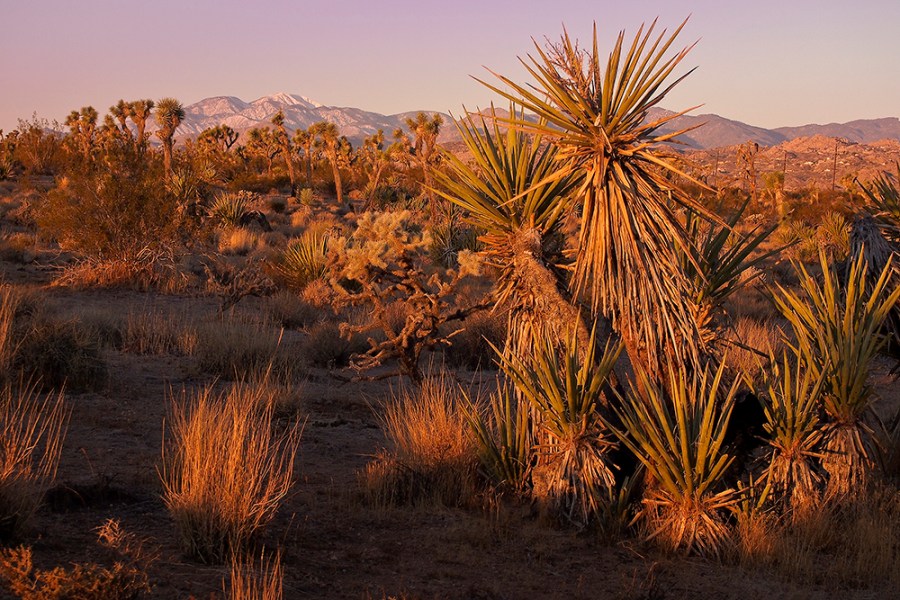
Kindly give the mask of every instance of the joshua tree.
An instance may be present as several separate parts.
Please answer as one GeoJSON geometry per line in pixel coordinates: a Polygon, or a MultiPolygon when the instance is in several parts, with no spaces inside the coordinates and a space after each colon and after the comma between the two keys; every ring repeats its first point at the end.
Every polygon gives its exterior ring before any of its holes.
{"type": "Polygon", "coordinates": [[[407,118],[405,122],[415,138],[411,148],[414,159],[422,170],[425,190],[431,209],[431,220],[433,225],[436,221],[437,213],[437,205],[432,191],[433,185],[432,168],[439,156],[436,150],[437,139],[444,121],[440,114],[435,113],[431,117],[420,111],[415,119],[407,118]]]}
{"type": "Polygon", "coordinates": [[[698,367],[705,350],[699,339],[689,282],[678,266],[679,250],[690,255],[690,240],[674,209],[686,206],[706,220],[722,223],[674,182],[680,179],[702,184],[684,173],[662,151],[659,145],[685,132],[661,133],[659,128],[683,113],[671,114],[649,122],[647,115],[683,77],[667,82],[691,47],[666,57],[684,23],[668,38],[665,32],[651,40],[655,23],[646,30],[642,26],[628,48],[621,32],[606,64],[602,64],[595,27],[592,48],[583,50],[564,32],[560,42],[545,48],[536,44],[537,55],[523,61],[534,81],[523,85],[497,74],[506,89],[485,85],[539,117],[537,122],[516,113],[505,121],[514,128],[544,136],[560,149],[555,171],[546,183],[574,176],[581,213],[578,246],[571,285],[574,294],[587,296],[593,309],[607,315],[622,338],[632,362],[645,365],[655,380],[662,380],[667,363],[675,367],[698,367]]]}
{"type": "Polygon", "coordinates": [[[296,195],[296,176],[293,158],[293,150],[290,137],[287,132],[284,122],[285,118],[282,111],[278,111],[271,119],[271,123],[276,127],[275,138],[282,155],[286,163],[291,185],[291,196],[296,195]]]}
{"type": "Polygon", "coordinates": [[[312,154],[315,141],[315,135],[312,131],[312,126],[309,130],[297,129],[292,140],[297,148],[302,148],[306,159],[306,186],[312,186],[312,154]]]}
{"type": "Polygon", "coordinates": [[[97,111],[91,106],[82,107],[80,111],[72,111],[66,119],[65,124],[70,130],[70,134],[74,143],[80,152],[85,156],[89,156],[93,148],[98,115],[97,111]]]}
{"type": "Polygon", "coordinates": [[[247,132],[247,143],[245,149],[252,156],[260,157],[266,161],[267,174],[271,176],[274,158],[281,152],[276,137],[268,127],[262,128],[253,128],[247,132]]]}
{"type": "Polygon", "coordinates": [[[131,115],[131,105],[120,98],[116,105],[110,107],[109,112],[112,117],[118,123],[118,127],[122,133],[126,135],[130,138],[132,134],[127,124],[127,120],[131,115]]]}
{"type": "Polygon", "coordinates": [[[135,149],[140,152],[144,149],[146,140],[145,135],[145,130],[147,121],[150,117],[155,104],[153,100],[147,99],[133,101],[128,103],[129,115],[135,125],[137,130],[137,134],[135,138],[135,149]]]}
{"type": "Polygon", "coordinates": [[[223,152],[228,152],[236,142],[239,136],[232,128],[227,125],[222,124],[211,128],[206,129],[200,133],[197,139],[198,143],[211,145],[215,146],[223,152]]]}
{"type": "Polygon", "coordinates": [[[339,135],[339,131],[337,127],[334,123],[324,121],[315,124],[310,127],[310,133],[314,136],[316,146],[322,149],[331,164],[335,183],[337,202],[340,206],[343,202],[342,184],[339,166],[342,139],[339,135]]]}
{"type": "Polygon", "coordinates": [[[156,134],[162,142],[163,146],[164,165],[165,175],[167,180],[171,179],[172,175],[172,153],[175,131],[185,117],[185,113],[182,105],[178,100],[168,97],[160,100],[156,105],[154,116],[159,128],[156,134]]]}

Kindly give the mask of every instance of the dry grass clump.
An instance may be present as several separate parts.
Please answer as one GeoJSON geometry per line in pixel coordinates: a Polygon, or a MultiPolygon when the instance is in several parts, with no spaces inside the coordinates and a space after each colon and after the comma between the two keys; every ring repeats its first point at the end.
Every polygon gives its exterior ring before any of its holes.
{"type": "Polygon", "coordinates": [[[286,290],[282,290],[269,297],[267,301],[268,315],[275,323],[279,323],[282,327],[293,329],[308,326],[320,320],[323,316],[322,311],[294,293],[286,290]]]}
{"type": "Polygon", "coordinates": [[[900,586],[900,495],[895,490],[881,494],[875,494],[868,500],[850,507],[839,507],[832,505],[820,505],[811,510],[804,510],[799,517],[781,523],[772,530],[772,550],[769,560],[780,573],[793,580],[844,587],[899,590],[900,586]]]}
{"type": "Polygon", "coordinates": [[[307,335],[301,350],[301,355],[306,363],[314,366],[328,368],[345,367],[349,365],[351,357],[366,351],[370,347],[364,336],[357,334],[351,334],[349,338],[344,335],[339,324],[331,319],[326,321],[319,321],[307,328],[307,335]]]}
{"type": "Polygon", "coordinates": [[[5,235],[0,238],[0,259],[5,261],[23,264],[30,262],[35,258],[35,236],[31,234],[20,232],[5,235]]]}
{"type": "Polygon", "coordinates": [[[267,557],[263,554],[258,561],[248,556],[240,554],[233,557],[231,563],[230,577],[231,585],[227,597],[231,600],[281,600],[283,596],[283,576],[279,552],[273,556],[267,557]]]}
{"type": "Polygon", "coordinates": [[[162,480],[164,487],[164,500],[180,534],[183,548],[188,555],[207,563],[222,563],[232,554],[247,548],[255,536],[271,521],[291,487],[294,460],[300,440],[300,430],[296,424],[280,434],[273,430],[274,403],[265,386],[238,383],[225,393],[216,394],[210,386],[192,395],[185,393],[172,403],[168,438],[164,444],[162,480]]]}
{"type": "Polygon", "coordinates": [[[776,326],[769,321],[761,321],[748,317],[738,317],[735,322],[733,327],[727,334],[728,348],[725,358],[726,365],[734,372],[745,375],[755,381],[762,376],[768,361],[768,356],[781,354],[782,340],[781,335],[776,326]]]}
{"type": "Polygon", "coordinates": [[[110,567],[94,563],[78,563],[69,568],[56,567],[50,570],[38,570],[34,568],[32,550],[25,547],[11,548],[0,551],[0,577],[10,591],[23,600],[135,600],[151,591],[146,570],[155,557],[146,553],[142,544],[132,535],[124,532],[117,521],[111,519],[98,529],[99,542],[115,555],[114,564],[110,567]]]}
{"type": "Polygon", "coordinates": [[[54,397],[40,397],[33,386],[27,385],[18,390],[7,384],[0,392],[0,539],[8,540],[17,536],[37,509],[47,489],[54,479],[64,438],[66,433],[70,412],[65,406],[62,392],[54,397]]]}
{"type": "Polygon", "coordinates": [[[393,450],[381,452],[366,468],[363,474],[364,484],[369,498],[379,504],[408,504],[422,502],[451,506],[465,505],[475,493],[475,477],[478,461],[478,454],[464,408],[464,398],[448,375],[443,374],[425,379],[416,389],[403,391],[388,402],[380,419],[384,433],[393,446],[393,450]]]}
{"type": "Polygon", "coordinates": [[[496,358],[496,354],[491,346],[502,347],[507,336],[507,321],[505,316],[490,312],[482,311],[471,315],[464,321],[464,328],[450,339],[451,345],[444,350],[448,365],[473,369],[488,369],[492,367],[496,358]]]}
{"type": "Polygon", "coordinates": [[[222,232],[219,238],[218,245],[219,252],[226,255],[231,255],[244,256],[261,246],[261,241],[260,236],[256,233],[247,229],[241,228],[228,228],[222,232]]]}
{"type": "Polygon", "coordinates": [[[142,355],[167,355],[190,356],[196,353],[199,343],[197,330],[182,317],[174,314],[151,309],[137,312],[133,311],[128,314],[121,326],[120,333],[121,338],[120,347],[122,351],[142,355]]]}
{"type": "Polygon", "coordinates": [[[188,281],[187,277],[179,271],[170,253],[145,250],[130,258],[85,259],[65,269],[52,285],[77,289],[122,288],[144,291],[155,290],[168,294],[180,293],[187,287],[188,281]]]}
{"type": "Polygon", "coordinates": [[[44,389],[58,389],[65,386],[68,391],[75,392],[94,391],[102,389],[106,385],[107,371],[102,355],[100,342],[95,333],[76,320],[63,320],[39,311],[17,326],[17,342],[14,355],[13,367],[19,370],[28,378],[39,383],[44,389]]]}
{"type": "Polygon", "coordinates": [[[205,372],[231,380],[238,380],[270,370],[280,375],[290,373],[295,367],[294,360],[283,352],[281,346],[283,332],[269,327],[264,323],[221,319],[201,324],[197,330],[198,339],[195,354],[200,369],[205,372]]]}

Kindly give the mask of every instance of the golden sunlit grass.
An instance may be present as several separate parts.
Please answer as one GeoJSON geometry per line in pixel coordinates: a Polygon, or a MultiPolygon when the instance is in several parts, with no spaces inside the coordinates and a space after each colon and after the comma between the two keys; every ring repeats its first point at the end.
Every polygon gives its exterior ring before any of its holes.
{"type": "Polygon", "coordinates": [[[235,255],[244,256],[260,246],[261,242],[259,235],[254,232],[241,228],[229,228],[222,232],[219,238],[218,247],[220,252],[227,255],[235,255]]]}
{"type": "Polygon", "coordinates": [[[267,392],[268,386],[237,383],[226,393],[216,394],[210,386],[192,395],[184,394],[172,402],[168,438],[164,446],[162,479],[164,487],[164,501],[174,520],[186,553],[204,562],[221,563],[231,554],[246,548],[257,533],[271,521],[291,486],[294,460],[300,440],[300,431],[297,425],[278,435],[273,429],[274,401],[267,392]]]}
{"type": "Polygon", "coordinates": [[[295,361],[283,353],[281,346],[283,332],[258,322],[243,322],[233,319],[223,318],[201,324],[197,330],[198,337],[196,351],[199,368],[205,372],[228,379],[239,380],[251,375],[258,375],[270,369],[280,376],[289,373],[293,370],[295,361]]]}
{"type": "Polygon", "coordinates": [[[367,467],[363,475],[368,494],[376,503],[401,504],[420,502],[433,502],[446,505],[458,505],[466,503],[474,493],[475,471],[478,459],[476,445],[463,408],[464,400],[448,374],[426,379],[417,389],[405,390],[388,402],[380,419],[386,436],[393,446],[393,450],[380,453],[367,467]]]}
{"type": "Polygon", "coordinates": [[[60,454],[68,423],[70,412],[65,406],[62,392],[54,397],[41,398],[32,386],[25,385],[19,391],[7,384],[0,392],[0,539],[6,540],[17,536],[39,506],[45,492],[55,476],[60,454]]]}
{"type": "Polygon", "coordinates": [[[261,555],[258,561],[246,555],[237,555],[233,557],[231,562],[230,579],[231,583],[228,595],[229,600],[281,600],[283,596],[283,576],[279,552],[272,556],[261,555]]]}
{"type": "Polygon", "coordinates": [[[129,352],[141,355],[159,355],[166,354],[188,356],[195,355],[199,343],[197,330],[184,319],[176,315],[152,310],[128,313],[121,327],[121,349],[125,352],[129,352]]]}
{"type": "Polygon", "coordinates": [[[766,368],[769,354],[779,355],[782,345],[780,333],[774,324],[768,321],[762,321],[749,317],[738,317],[728,334],[726,339],[735,343],[729,344],[725,359],[727,366],[736,373],[741,373],[755,380],[762,376],[766,368]]]}

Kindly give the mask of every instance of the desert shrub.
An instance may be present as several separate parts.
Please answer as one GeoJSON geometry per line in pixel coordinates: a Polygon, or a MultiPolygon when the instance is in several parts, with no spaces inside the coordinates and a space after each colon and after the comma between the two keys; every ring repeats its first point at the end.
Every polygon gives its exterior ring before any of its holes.
{"type": "Polygon", "coordinates": [[[132,311],[126,316],[120,328],[120,349],[125,352],[141,355],[166,355],[190,356],[195,354],[199,343],[197,330],[183,318],[174,314],[150,309],[152,310],[132,311]]]}
{"type": "Polygon", "coordinates": [[[379,504],[404,504],[430,502],[450,506],[463,505],[472,498],[475,490],[475,470],[477,466],[477,453],[473,437],[467,421],[463,396],[445,372],[425,380],[413,390],[405,390],[388,402],[380,419],[385,435],[394,448],[380,454],[366,468],[364,475],[366,490],[372,500],[379,504]]]}
{"type": "Polygon", "coordinates": [[[322,319],[323,315],[321,310],[290,291],[281,291],[274,294],[268,299],[267,308],[267,314],[273,321],[285,328],[294,329],[309,326],[322,319]]]}
{"type": "Polygon", "coordinates": [[[532,494],[548,515],[583,527],[593,523],[605,526],[609,501],[614,498],[615,478],[610,451],[618,446],[612,431],[606,424],[601,412],[610,400],[607,396],[608,379],[622,351],[622,345],[609,345],[602,349],[598,346],[594,330],[584,346],[580,345],[574,332],[565,340],[565,346],[558,349],[553,340],[534,340],[533,356],[524,359],[511,352],[502,357],[501,368],[527,403],[534,417],[530,423],[534,440],[534,456],[529,458],[535,465],[531,472],[532,494]]]}
{"type": "Polygon", "coordinates": [[[90,257],[64,269],[60,275],[54,280],[52,285],[77,289],[116,288],[125,288],[140,291],[156,290],[165,293],[177,293],[187,288],[188,280],[185,274],[181,272],[175,262],[175,256],[170,247],[152,250],[148,247],[139,251],[133,256],[121,258],[102,258],[90,257]]]}
{"type": "Polygon", "coordinates": [[[76,320],[63,320],[40,312],[23,323],[13,363],[15,368],[20,370],[29,378],[38,382],[44,389],[58,389],[64,387],[71,392],[95,391],[103,388],[106,382],[107,372],[99,340],[76,320]]]}
{"type": "Polygon", "coordinates": [[[340,325],[332,320],[327,320],[316,322],[307,328],[307,335],[302,347],[301,355],[306,362],[314,366],[327,368],[344,367],[349,365],[351,357],[362,352],[367,348],[368,344],[363,336],[357,334],[347,337],[343,335],[340,325]]]}
{"type": "Polygon", "coordinates": [[[278,196],[271,196],[267,198],[268,202],[268,205],[271,210],[276,213],[282,213],[286,210],[287,206],[287,201],[284,197],[278,196]]]}
{"type": "Polygon", "coordinates": [[[243,191],[222,193],[216,196],[208,212],[211,219],[218,224],[223,226],[236,228],[241,226],[243,220],[251,209],[251,205],[258,199],[255,193],[243,191]]]}
{"type": "Polygon", "coordinates": [[[473,369],[491,369],[497,356],[491,346],[500,347],[504,344],[507,334],[507,321],[504,316],[488,311],[481,311],[471,314],[463,323],[464,327],[449,339],[450,343],[444,351],[448,365],[473,369]]]}
{"type": "Polygon", "coordinates": [[[274,403],[267,393],[268,386],[237,383],[224,393],[216,394],[211,386],[191,395],[185,394],[172,402],[168,439],[164,440],[163,472],[164,500],[179,532],[183,548],[188,555],[207,563],[221,563],[231,555],[247,549],[253,539],[273,518],[291,486],[294,460],[300,440],[300,430],[296,425],[279,434],[273,430],[274,403]]]}
{"type": "Polygon", "coordinates": [[[314,190],[310,188],[304,188],[299,191],[298,200],[300,204],[307,207],[313,205],[315,201],[314,190]]]}
{"type": "Polygon", "coordinates": [[[103,158],[73,160],[55,188],[49,192],[45,201],[36,209],[36,220],[41,230],[59,243],[63,249],[79,252],[93,258],[114,259],[128,259],[148,250],[153,253],[170,246],[179,239],[179,228],[181,221],[177,216],[175,199],[164,190],[162,173],[158,162],[136,152],[130,144],[113,145],[103,158]]]}
{"type": "Polygon", "coordinates": [[[62,392],[53,397],[40,397],[33,386],[26,385],[16,389],[7,384],[0,391],[0,539],[5,541],[17,536],[41,503],[44,494],[55,477],[58,462],[69,419],[69,410],[65,407],[62,392]]]}
{"type": "Polygon", "coordinates": [[[227,255],[232,255],[245,256],[259,246],[261,241],[259,235],[252,231],[241,228],[229,228],[222,232],[219,238],[218,248],[221,253],[227,255]]]}
{"type": "Polygon", "coordinates": [[[34,567],[31,548],[22,547],[0,550],[0,575],[9,590],[22,600],[136,600],[151,591],[146,570],[155,557],[145,552],[141,544],[133,536],[122,531],[117,521],[109,520],[97,532],[101,544],[111,550],[114,557],[114,564],[110,567],[95,563],[77,563],[69,568],[57,567],[50,570],[39,570],[34,567]]]}
{"type": "Polygon", "coordinates": [[[270,370],[277,374],[289,373],[293,368],[293,361],[281,349],[282,333],[264,324],[233,321],[220,319],[215,321],[199,324],[197,331],[197,343],[195,355],[200,369],[204,372],[232,380],[238,380],[270,370]]]}
{"type": "Polygon", "coordinates": [[[232,558],[231,562],[230,577],[231,584],[228,596],[229,600],[281,600],[283,596],[283,577],[279,552],[269,557],[261,555],[259,561],[245,555],[238,555],[232,558]]]}
{"type": "Polygon", "coordinates": [[[840,497],[860,496],[871,480],[875,457],[873,431],[870,423],[873,419],[873,390],[868,380],[871,363],[886,340],[879,330],[900,297],[900,288],[891,289],[889,284],[893,267],[890,260],[871,286],[866,285],[866,270],[863,253],[850,264],[844,283],[828,265],[825,253],[820,252],[821,282],[811,275],[801,263],[795,264],[800,280],[801,294],[779,286],[774,298],[777,308],[791,326],[794,339],[785,340],[796,359],[817,378],[824,379],[819,404],[825,415],[822,465],[828,473],[828,487],[830,494],[840,497]]]}

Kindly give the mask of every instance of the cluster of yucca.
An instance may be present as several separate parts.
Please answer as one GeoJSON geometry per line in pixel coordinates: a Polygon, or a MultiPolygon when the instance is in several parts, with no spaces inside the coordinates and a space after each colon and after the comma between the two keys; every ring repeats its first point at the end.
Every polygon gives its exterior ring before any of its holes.
{"type": "Polygon", "coordinates": [[[329,237],[327,233],[311,229],[306,231],[299,237],[290,241],[277,259],[274,265],[276,270],[286,283],[291,290],[302,290],[310,283],[315,280],[324,278],[327,264],[327,253],[329,242],[329,237]]]}
{"type": "MultiPolygon", "coordinates": [[[[725,299],[753,279],[753,267],[780,250],[758,251],[773,229],[737,233],[742,209],[726,221],[711,213],[675,182],[691,180],[659,146],[683,132],[662,134],[659,129],[674,116],[647,123],[647,112],[676,84],[665,83],[688,50],[666,56],[677,35],[652,37],[653,25],[627,46],[621,34],[605,66],[601,63],[595,33],[593,46],[584,50],[566,36],[523,62],[535,82],[527,86],[499,76],[506,89],[489,86],[514,103],[508,116],[474,117],[459,127],[473,159],[469,163],[447,156],[448,173],[438,176],[445,197],[465,210],[469,221],[484,231],[482,256],[499,271],[495,302],[511,309],[510,334],[500,360],[505,379],[487,407],[471,416],[484,474],[499,487],[546,499],[555,512],[581,525],[601,523],[611,514],[626,515],[633,482],[622,483],[618,468],[623,447],[640,460],[648,476],[635,514],[648,536],[667,546],[714,556],[723,553],[736,515],[764,506],[770,498],[784,499],[789,506],[824,491],[843,494],[867,478],[873,458],[871,392],[866,383],[869,363],[882,344],[881,325],[899,298],[887,270],[867,275],[860,258],[849,267],[842,287],[823,262],[823,285],[798,266],[803,295],[779,288],[776,301],[794,331],[784,339],[789,353],[771,362],[762,390],[770,457],[748,487],[731,470],[737,458],[726,442],[740,377],[723,368],[721,318],[725,299]],[[619,346],[597,352],[597,331],[589,332],[584,321],[604,318],[623,345],[637,376],[628,393],[618,385],[614,372],[619,346]],[[580,238],[567,249],[560,233],[567,214],[580,220],[580,238]]],[[[834,220],[833,229],[843,233],[845,224],[834,220]]]]}

